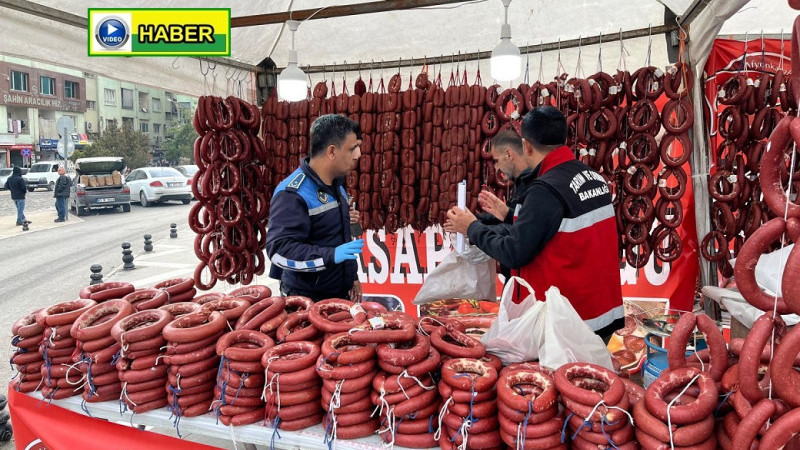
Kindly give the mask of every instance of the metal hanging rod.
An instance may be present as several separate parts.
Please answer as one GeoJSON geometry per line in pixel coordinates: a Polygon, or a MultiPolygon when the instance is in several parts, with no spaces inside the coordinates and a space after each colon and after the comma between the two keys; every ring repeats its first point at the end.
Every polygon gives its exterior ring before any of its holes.
{"type": "MultiPolygon", "coordinates": [[[[519,47],[522,54],[556,50],[596,44],[600,43],[601,39],[603,43],[636,38],[669,33],[678,29],[677,24],[668,24],[652,27],[648,27],[626,31],[576,39],[519,47]]],[[[383,61],[379,62],[381,66],[388,69],[403,67],[416,67],[428,64],[449,64],[455,61],[452,55],[445,56],[383,61]]],[[[346,71],[357,71],[371,66],[375,68],[377,63],[362,63],[335,65],[328,64],[324,65],[318,65],[300,66],[307,73],[315,73],[330,72],[334,67],[337,72],[346,71]]],[[[481,52],[463,53],[456,59],[460,62],[489,59],[492,51],[483,51],[481,52]]],[[[284,68],[276,68],[271,72],[278,73],[284,68]]]]}

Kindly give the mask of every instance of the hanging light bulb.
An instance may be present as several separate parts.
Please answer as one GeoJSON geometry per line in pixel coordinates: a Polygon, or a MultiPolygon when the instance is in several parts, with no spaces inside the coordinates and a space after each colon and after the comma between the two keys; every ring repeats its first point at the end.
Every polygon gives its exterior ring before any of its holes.
{"type": "Polygon", "coordinates": [[[297,66],[297,53],[295,49],[294,36],[296,31],[300,25],[300,21],[292,20],[286,22],[291,32],[292,38],[291,49],[289,53],[288,63],[286,67],[280,74],[277,81],[278,95],[280,99],[292,102],[302,100],[307,97],[307,75],[297,66]]]}
{"type": "Polygon", "coordinates": [[[521,72],[521,56],[519,48],[510,41],[511,37],[511,29],[508,23],[508,10],[511,0],[502,0],[505,11],[505,18],[504,23],[501,28],[501,42],[493,49],[490,60],[491,74],[493,78],[499,81],[510,81],[519,77],[521,72]]]}

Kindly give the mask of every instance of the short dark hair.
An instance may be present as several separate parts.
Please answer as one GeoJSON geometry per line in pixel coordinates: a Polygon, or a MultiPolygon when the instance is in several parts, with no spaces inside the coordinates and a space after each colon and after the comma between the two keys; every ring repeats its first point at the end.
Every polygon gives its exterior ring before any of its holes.
{"type": "Polygon", "coordinates": [[[530,111],[523,117],[521,129],[523,138],[531,143],[534,147],[541,148],[553,147],[565,145],[566,141],[566,119],[563,113],[557,108],[550,106],[541,106],[535,108],[530,111]]]}
{"type": "Polygon", "coordinates": [[[355,133],[357,138],[361,135],[360,124],[343,115],[333,114],[328,114],[319,117],[313,122],[310,128],[310,155],[312,158],[323,153],[329,145],[333,145],[340,146],[350,133],[355,133]]]}
{"type": "Polygon", "coordinates": [[[492,138],[492,148],[498,148],[507,146],[512,148],[517,154],[521,155],[523,154],[522,139],[514,130],[508,129],[500,131],[500,132],[492,138]]]}

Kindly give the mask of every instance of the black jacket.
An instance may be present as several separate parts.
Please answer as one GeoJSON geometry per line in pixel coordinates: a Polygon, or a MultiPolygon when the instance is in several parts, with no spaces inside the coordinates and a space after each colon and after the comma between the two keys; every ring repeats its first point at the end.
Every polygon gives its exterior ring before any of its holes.
{"type": "MultiPolygon", "coordinates": [[[[506,204],[509,210],[505,218],[502,222],[492,215],[488,213],[479,213],[476,217],[480,222],[486,225],[496,225],[502,223],[513,224],[515,211],[518,206],[522,206],[527,190],[536,179],[536,171],[528,168],[521,172],[519,176],[514,181],[514,188],[511,197],[507,200],[506,204]]],[[[510,268],[500,263],[500,272],[507,280],[510,276],[510,268]]]]}
{"type": "Polygon", "coordinates": [[[14,167],[12,174],[7,180],[3,188],[10,190],[12,200],[24,200],[26,196],[26,183],[22,175],[21,167],[14,167]]]}
{"type": "Polygon", "coordinates": [[[64,174],[65,175],[60,175],[55,184],[54,191],[54,197],[57,198],[63,197],[66,198],[70,196],[70,192],[71,180],[68,175],[64,174]]]}

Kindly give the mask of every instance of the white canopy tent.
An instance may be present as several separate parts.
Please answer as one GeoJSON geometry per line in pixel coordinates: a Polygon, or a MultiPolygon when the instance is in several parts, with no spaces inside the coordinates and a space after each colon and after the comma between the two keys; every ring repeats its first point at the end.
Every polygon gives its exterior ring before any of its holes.
{"type": "MultiPolygon", "coordinates": [[[[589,76],[601,67],[609,73],[624,65],[633,70],[646,64],[662,67],[674,61],[677,47],[668,34],[647,35],[613,42],[624,32],[677,27],[678,22],[689,27],[688,57],[696,72],[701,74],[714,38],[719,35],[736,37],[789,34],[796,14],[783,0],[513,0],[508,11],[513,43],[520,47],[604,36],[604,43],[556,50],[557,45],[546,45],[548,52],[524,54],[522,77],[508,84],[515,86],[523,81],[549,80],[560,72],[589,76]]],[[[395,74],[400,61],[438,57],[448,62],[433,66],[446,84],[451,71],[467,69],[471,84],[479,67],[485,85],[491,84],[488,59],[462,61],[464,53],[488,52],[499,43],[500,27],[504,17],[501,0],[479,0],[448,3],[436,6],[305,20],[297,32],[295,46],[301,68],[305,68],[312,84],[324,78],[337,80],[337,90],[341,90],[343,64],[357,65],[365,79],[395,74]]],[[[23,0],[0,0],[0,53],[57,64],[187,94],[236,94],[251,101],[256,74],[219,65],[209,71],[208,64],[191,58],[91,58],[87,56],[86,3],[78,1],[62,0],[39,4],[23,0]]],[[[161,1],[101,0],[90,5],[94,8],[129,8],[154,7],[195,8],[230,7],[232,18],[330,8],[343,3],[329,0],[286,0],[239,2],[215,0],[161,1]]],[[[273,24],[237,27],[232,30],[231,59],[252,66],[270,56],[279,69],[287,64],[291,38],[282,21],[273,24]]],[[[699,238],[708,233],[707,157],[704,139],[695,139],[692,169],[699,238]]],[[[701,118],[702,79],[698,76],[695,81],[695,117],[701,118]]],[[[348,0],[349,10],[356,11],[382,2],[366,0],[348,0]]],[[[402,76],[419,73],[419,66],[401,68],[402,76]]],[[[694,124],[694,136],[705,136],[700,119],[694,124]]],[[[419,5],[426,0],[395,0],[394,4],[419,5]]],[[[713,280],[708,264],[703,264],[703,281],[713,280]]],[[[352,71],[346,74],[350,87],[359,74],[352,71]]]]}

